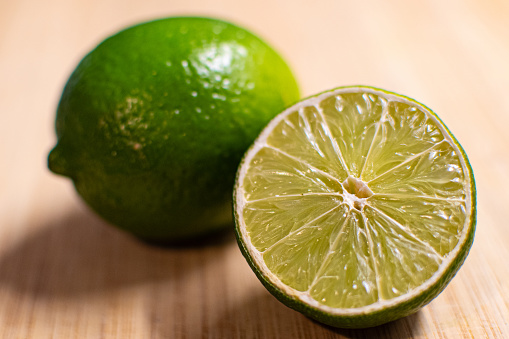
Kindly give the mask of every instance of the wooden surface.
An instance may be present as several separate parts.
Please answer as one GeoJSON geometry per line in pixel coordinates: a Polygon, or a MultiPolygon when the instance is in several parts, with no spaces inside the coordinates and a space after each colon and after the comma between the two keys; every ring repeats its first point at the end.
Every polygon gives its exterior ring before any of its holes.
{"type": "Polygon", "coordinates": [[[325,0],[321,1],[161,0],[0,0],[0,272],[0,338],[417,338],[509,338],[509,155],[509,2],[505,0],[355,1],[325,0]],[[50,174],[46,167],[46,156],[55,141],[53,129],[54,112],[62,88],[71,71],[84,54],[107,35],[137,21],[178,14],[197,14],[217,16],[237,22],[257,32],[285,55],[297,74],[305,96],[342,85],[361,84],[376,86],[408,95],[426,104],[438,113],[467,150],[476,176],[478,192],[478,227],[472,251],[457,276],[441,295],[417,314],[390,324],[367,330],[335,330],[316,323],[280,304],[260,284],[243,259],[232,236],[203,246],[167,249],[148,246],[109,226],[88,210],[76,195],[70,181],[50,174]]]}

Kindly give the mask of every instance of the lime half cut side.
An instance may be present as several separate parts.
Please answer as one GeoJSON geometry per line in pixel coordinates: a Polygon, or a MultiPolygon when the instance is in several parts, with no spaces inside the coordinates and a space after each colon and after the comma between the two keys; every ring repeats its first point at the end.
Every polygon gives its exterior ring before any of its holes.
{"type": "Polygon", "coordinates": [[[332,326],[358,328],[375,326],[409,315],[428,303],[443,290],[465,260],[473,241],[476,215],[475,185],[472,170],[462,147],[443,123],[430,109],[407,97],[370,87],[357,86],[339,88],[304,100],[286,110],[271,121],[248,151],[238,171],[234,199],[237,238],[242,252],[259,279],[280,301],[312,318],[332,326]]]}

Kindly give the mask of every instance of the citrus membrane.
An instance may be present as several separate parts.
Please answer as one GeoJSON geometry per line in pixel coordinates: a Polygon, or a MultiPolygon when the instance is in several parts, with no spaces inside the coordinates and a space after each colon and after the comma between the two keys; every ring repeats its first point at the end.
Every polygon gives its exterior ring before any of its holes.
{"type": "Polygon", "coordinates": [[[262,283],[283,303],[321,322],[338,327],[370,327],[394,320],[412,313],[428,303],[442,291],[455,274],[465,259],[472,244],[475,225],[475,185],[472,170],[461,146],[444,124],[430,109],[407,97],[370,87],[357,86],[339,88],[304,100],[289,108],[272,120],[247,152],[238,171],[234,197],[237,238],[242,252],[262,283]]]}

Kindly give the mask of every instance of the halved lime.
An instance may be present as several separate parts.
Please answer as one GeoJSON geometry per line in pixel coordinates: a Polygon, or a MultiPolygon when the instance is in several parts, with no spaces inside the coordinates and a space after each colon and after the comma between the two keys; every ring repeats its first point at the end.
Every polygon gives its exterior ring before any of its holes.
{"type": "Polygon", "coordinates": [[[304,100],[283,112],[270,122],[246,154],[237,174],[236,190],[234,194],[237,237],[243,254],[262,283],[283,303],[321,322],[338,327],[370,327],[391,321],[410,314],[427,304],[443,290],[465,260],[473,241],[476,216],[476,201],[474,177],[466,155],[461,146],[444,124],[430,109],[412,99],[376,88],[358,86],[339,88],[304,100]]]}

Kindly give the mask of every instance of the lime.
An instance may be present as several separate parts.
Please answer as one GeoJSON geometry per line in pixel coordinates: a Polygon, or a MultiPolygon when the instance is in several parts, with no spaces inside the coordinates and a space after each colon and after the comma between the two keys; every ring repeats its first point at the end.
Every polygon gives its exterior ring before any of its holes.
{"type": "Polygon", "coordinates": [[[270,122],[247,152],[238,172],[234,197],[237,237],[241,250],[255,273],[268,290],[285,304],[316,320],[337,327],[358,328],[375,326],[409,315],[428,303],[444,289],[465,260],[473,241],[476,216],[476,199],[473,173],[463,149],[441,120],[430,109],[407,97],[370,87],[357,86],[340,88],[306,99],[287,109],[270,122]]]}
{"type": "Polygon", "coordinates": [[[48,165],[53,172],[70,177],[82,198],[103,218],[141,238],[152,241],[169,242],[191,239],[232,225],[231,198],[236,170],[243,154],[265,125],[282,110],[299,99],[296,82],[288,66],[272,48],[247,30],[217,19],[195,17],[172,17],[139,24],[128,28],[103,41],[81,61],[70,77],[64,89],[58,106],[56,120],[57,145],[49,155],[48,165]]]}

